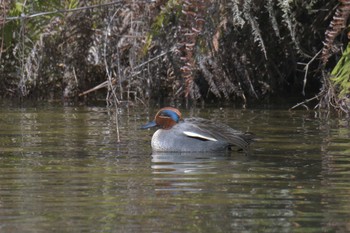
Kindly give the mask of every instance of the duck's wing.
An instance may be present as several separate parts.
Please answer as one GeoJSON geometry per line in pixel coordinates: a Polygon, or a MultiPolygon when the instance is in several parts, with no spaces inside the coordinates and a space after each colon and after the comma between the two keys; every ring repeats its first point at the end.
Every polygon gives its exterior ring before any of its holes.
{"type": "Polygon", "coordinates": [[[184,121],[184,128],[183,132],[186,136],[196,138],[200,140],[217,141],[226,141],[228,144],[236,146],[241,149],[246,150],[251,141],[254,139],[254,135],[237,130],[234,129],[225,124],[214,122],[213,121],[201,118],[185,118],[184,121]]]}

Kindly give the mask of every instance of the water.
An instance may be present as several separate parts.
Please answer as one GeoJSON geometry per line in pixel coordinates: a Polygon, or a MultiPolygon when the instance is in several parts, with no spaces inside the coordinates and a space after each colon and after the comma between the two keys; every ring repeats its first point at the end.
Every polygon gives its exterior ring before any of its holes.
{"type": "Polygon", "coordinates": [[[334,117],[329,120],[317,118],[314,112],[273,110],[240,110],[229,108],[215,108],[183,110],[183,115],[210,118],[230,125],[242,130],[254,132],[261,139],[252,146],[250,155],[235,152],[230,154],[151,154],[150,141],[153,131],[137,129],[157,111],[137,108],[121,109],[119,125],[121,142],[117,144],[117,132],[114,114],[102,107],[59,107],[55,106],[33,107],[9,107],[3,106],[0,111],[0,232],[345,232],[350,231],[350,131],[346,120],[334,117]]]}

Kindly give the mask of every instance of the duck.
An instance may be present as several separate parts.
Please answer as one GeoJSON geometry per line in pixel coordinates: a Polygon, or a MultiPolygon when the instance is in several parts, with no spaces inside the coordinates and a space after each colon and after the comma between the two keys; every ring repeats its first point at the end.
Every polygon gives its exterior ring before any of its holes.
{"type": "Polygon", "coordinates": [[[153,134],[151,142],[152,151],[157,152],[214,152],[235,150],[247,152],[250,144],[254,139],[255,137],[252,133],[244,132],[234,129],[225,124],[202,118],[196,117],[183,119],[181,113],[177,108],[171,107],[164,107],[157,112],[153,120],[141,126],[141,129],[147,129],[155,127],[159,129],[153,134]]]}

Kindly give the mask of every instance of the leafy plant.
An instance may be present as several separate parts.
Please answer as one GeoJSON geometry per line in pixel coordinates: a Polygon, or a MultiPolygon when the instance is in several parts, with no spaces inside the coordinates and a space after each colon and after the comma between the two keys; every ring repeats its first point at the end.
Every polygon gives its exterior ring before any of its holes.
{"type": "Polygon", "coordinates": [[[166,28],[168,26],[172,23],[171,20],[175,18],[178,18],[181,11],[180,2],[182,1],[178,0],[169,0],[163,5],[165,5],[161,10],[156,16],[151,24],[149,32],[147,34],[145,44],[142,49],[142,55],[145,56],[149,51],[151,47],[153,41],[155,37],[159,37],[163,34],[167,33],[166,28]]]}
{"type": "Polygon", "coordinates": [[[332,76],[331,81],[332,79],[334,85],[338,87],[339,87],[339,98],[343,98],[350,94],[350,44],[349,42],[341,57],[337,64],[333,69],[331,73],[332,76]]]}

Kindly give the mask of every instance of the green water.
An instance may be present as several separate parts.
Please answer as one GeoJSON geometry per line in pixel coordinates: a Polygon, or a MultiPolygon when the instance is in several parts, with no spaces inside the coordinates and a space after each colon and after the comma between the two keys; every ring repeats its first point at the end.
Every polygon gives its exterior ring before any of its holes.
{"type": "Polygon", "coordinates": [[[223,154],[195,154],[189,155],[163,154],[151,154],[150,141],[153,131],[142,131],[137,128],[151,118],[157,109],[123,108],[119,114],[120,143],[117,143],[115,114],[102,107],[2,107],[0,113],[0,232],[345,232],[350,231],[350,133],[347,120],[334,117],[328,120],[317,118],[314,112],[273,110],[240,110],[229,108],[216,108],[183,110],[183,115],[211,118],[242,130],[254,132],[261,139],[252,146],[249,156],[241,153],[223,154]]]}

